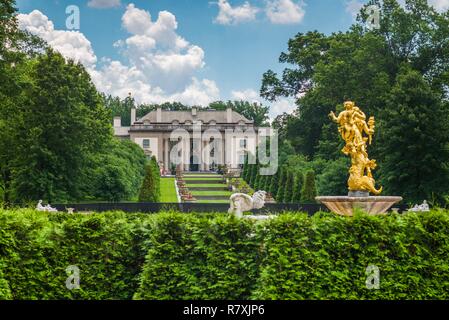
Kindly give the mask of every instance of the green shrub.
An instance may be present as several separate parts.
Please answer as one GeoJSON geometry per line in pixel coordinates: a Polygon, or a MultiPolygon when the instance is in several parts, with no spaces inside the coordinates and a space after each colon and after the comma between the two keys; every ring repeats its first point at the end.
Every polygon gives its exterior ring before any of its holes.
{"type": "Polygon", "coordinates": [[[114,213],[87,215],[50,214],[28,210],[4,211],[0,213],[0,228],[2,235],[0,242],[0,265],[3,265],[3,278],[8,281],[12,298],[29,300],[40,299],[131,299],[137,288],[140,270],[146,251],[142,249],[142,234],[145,230],[143,222],[133,216],[122,213],[114,213]],[[80,270],[80,289],[67,290],[66,285],[68,276],[66,269],[70,266],[77,266],[80,270]]]}
{"type": "Polygon", "coordinates": [[[292,198],[292,203],[300,203],[301,201],[301,192],[304,180],[304,177],[302,173],[297,173],[294,178],[294,182],[292,198]]]}
{"type": "Polygon", "coordinates": [[[315,198],[317,193],[316,191],[315,180],[315,176],[314,171],[308,171],[305,176],[303,187],[301,191],[301,202],[304,203],[316,203],[315,198]]]}
{"type": "Polygon", "coordinates": [[[284,188],[284,198],[283,203],[291,203],[292,201],[293,190],[294,184],[294,176],[293,172],[288,171],[286,174],[286,182],[284,188]]]}
{"type": "Polygon", "coordinates": [[[145,177],[141,189],[139,196],[139,202],[158,202],[160,198],[160,184],[158,181],[159,174],[160,173],[156,174],[156,169],[153,161],[151,161],[145,165],[145,177]]]}
{"type": "Polygon", "coordinates": [[[136,299],[249,299],[258,274],[259,244],[255,236],[253,224],[248,221],[220,215],[212,219],[195,216],[187,216],[183,214],[160,214],[156,220],[153,232],[150,237],[149,251],[142,274],[140,287],[135,296],[136,299]]]}
{"type": "Polygon", "coordinates": [[[404,215],[372,216],[362,215],[351,218],[338,217],[331,214],[317,215],[312,218],[302,215],[284,215],[269,222],[265,227],[265,258],[262,264],[257,288],[252,297],[259,299],[449,299],[449,278],[447,258],[449,251],[449,243],[447,235],[449,230],[449,216],[442,212],[433,212],[428,214],[417,214],[411,213],[404,215]],[[380,271],[380,290],[366,288],[366,268],[371,265],[377,266],[380,271]]]}
{"type": "Polygon", "coordinates": [[[279,169],[281,170],[278,182],[278,190],[276,194],[275,198],[278,203],[282,203],[284,199],[285,190],[286,182],[287,176],[286,178],[287,173],[287,169],[283,168],[279,169]]]}
{"type": "Polygon", "coordinates": [[[449,216],[445,210],[426,213],[389,214],[384,216],[369,216],[359,212],[352,218],[336,216],[330,213],[319,213],[311,217],[299,213],[281,214],[275,219],[258,223],[222,214],[195,214],[163,213],[155,215],[131,214],[116,212],[89,215],[36,212],[32,210],[0,210],[0,299],[132,299],[302,299],[449,299],[449,216]],[[72,265],[80,268],[80,289],[67,290],[67,267],[72,265]],[[366,288],[367,266],[377,266],[380,271],[380,289],[366,288]]]}

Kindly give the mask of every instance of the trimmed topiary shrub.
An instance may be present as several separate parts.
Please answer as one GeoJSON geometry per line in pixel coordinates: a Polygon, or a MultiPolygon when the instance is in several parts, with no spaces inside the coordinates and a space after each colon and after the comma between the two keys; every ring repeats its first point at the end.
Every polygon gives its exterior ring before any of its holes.
{"type": "Polygon", "coordinates": [[[160,184],[158,181],[159,173],[156,174],[156,168],[153,160],[146,164],[145,169],[145,177],[141,189],[139,196],[139,202],[153,202],[155,203],[159,201],[160,197],[160,184]]]}
{"type": "Polygon", "coordinates": [[[292,198],[291,202],[294,203],[300,203],[301,201],[301,192],[304,180],[304,178],[303,174],[299,172],[294,176],[294,182],[292,198]]]}
{"type": "Polygon", "coordinates": [[[165,213],[150,215],[115,212],[88,215],[36,212],[32,210],[0,210],[0,299],[150,299],[389,299],[449,299],[449,267],[447,260],[449,253],[449,216],[445,210],[426,213],[389,214],[384,216],[371,216],[361,213],[352,218],[342,217],[329,213],[319,213],[311,217],[300,213],[281,214],[278,218],[256,223],[223,214],[195,214],[165,213]],[[68,266],[77,266],[80,271],[80,289],[66,289],[68,266]],[[373,271],[379,270],[379,289],[366,287],[377,283],[372,281],[373,271]]]}
{"type": "Polygon", "coordinates": [[[259,252],[260,244],[255,236],[253,223],[246,220],[241,220],[228,216],[220,215],[212,219],[197,216],[180,214],[163,214],[158,216],[153,232],[150,237],[148,254],[141,278],[141,285],[135,296],[136,299],[249,299],[258,275],[259,252]]]}
{"type": "Polygon", "coordinates": [[[449,243],[447,235],[449,231],[449,216],[441,211],[426,214],[414,214],[379,216],[369,216],[362,214],[352,218],[339,217],[329,213],[317,215],[311,218],[304,215],[284,215],[269,222],[264,233],[265,258],[262,264],[257,288],[252,297],[259,299],[449,299],[449,278],[447,258],[449,251],[449,243]],[[368,289],[366,283],[373,271],[368,268],[378,268],[380,277],[379,289],[368,289]]]}
{"type": "Polygon", "coordinates": [[[304,203],[316,203],[315,198],[317,194],[316,190],[315,181],[315,175],[314,171],[308,171],[305,176],[304,183],[301,192],[301,202],[304,203]]]}
{"type": "Polygon", "coordinates": [[[0,239],[0,265],[3,265],[3,277],[8,283],[12,298],[29,300],[40,299],[131,299],[137,288],[141,266],[147,249],[142,250],[142,236],[145,232],[145,223],[131,214],[115,213],[84,215],[51,214],[29,210],[19,210],[17,211],[2,211],[0,215],[0,228],[2,235],[0,239]],[[69,290],[66,286],[67,279],[71,273],[66,271],[69,266],[76,266],[80,271],[80,289],[69,290]]]}

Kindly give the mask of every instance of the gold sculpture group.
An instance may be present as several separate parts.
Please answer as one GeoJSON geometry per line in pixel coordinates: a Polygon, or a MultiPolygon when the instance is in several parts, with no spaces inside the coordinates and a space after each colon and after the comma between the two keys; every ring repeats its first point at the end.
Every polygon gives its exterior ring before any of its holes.
{"type": "Polygon", "coordinates": [[[367,142],[371,144],[375,126],[375,122],[374,117],[370,117],[366,123],[366,116],[359,107],[357,107],[353,101],[346,101],[344,104],[345,110],[340,113],[337,118],[333,111],[328,116],[339,125],[338,130],[345,142],[345,146],[342,150],[343,153],[351,157],[351,166],[349,172],[348,187],[349,191],[365,191],[377,195],[382,192],[382,187],[376,190],[374,180],[371,171],[376,168],[376,161],[369,159],[367,151],[367,142]]]}

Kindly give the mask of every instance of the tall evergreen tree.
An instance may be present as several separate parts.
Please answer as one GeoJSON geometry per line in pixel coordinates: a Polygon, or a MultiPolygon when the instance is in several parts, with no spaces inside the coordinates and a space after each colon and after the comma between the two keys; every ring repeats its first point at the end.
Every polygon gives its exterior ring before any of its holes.
{"type": "Polygon", "coordinates": [[[278,197],[277,196],[278,189],[279,185],[279,181],[281,168],[278,168],[277,172],[273,175],[271,181],[269,189],[269,191],[274,198],[278,197]]]}
{"type": "Polygon", "coordinates": [[[315,181],[315,175],[314,171],[311,170],[306,173],[303,186],[301,192],[301,203],[316,203],[315,197],[317,196],[315,181]]]}
{"type": "Polygon", "coordinates": [[[301,201],[301,192],[304,181],[304,176],[301,172],[297,172],[299,173],[296,173],[294,180],[293,192],[291,200],[292,203],[300,203],[301,201]]]}
{"type": "Polygon", "coordinates": [[[380,138],[378,142],[380,149],[379,170],[385,194],[402,196],[408,202],[419,203],[426,199],[432,199],[434,195],[446,195],[449,188],[448,162],[449,156],[449,119],[448,115],[449,103],[442,99],[441,95],[434,91],[429,84],[420,73],[404,67],[398,76],[383,114],[383,120],[379,125],[380,138]]]}
{"type": "Polygon", "coordinates": [[[286,203],[291,203],[293,192],[294,174],[294,173],[290,171],[286,173],[288,174],[287,175],[285,187],[284,198],[283,202],[286,203]]]}
{"type": "Polygon", "coordinates": [[[146,164],[145,171],[145,177],[141,189],[139,196],[139,202],[159,202],[160,194],[157,189],[157,185],[155,172],[154,161],[150,161],[146,164]]]}
{"type": "Polygon", "coordinates": [[[286,178],[287,173],[287,169],[285,168],[281,168],[280,177],[279,177],[277,194],[276,194],[275,198],[278,203],[282,203],[284,200],[285,189],[287,177],[286,178]]]}

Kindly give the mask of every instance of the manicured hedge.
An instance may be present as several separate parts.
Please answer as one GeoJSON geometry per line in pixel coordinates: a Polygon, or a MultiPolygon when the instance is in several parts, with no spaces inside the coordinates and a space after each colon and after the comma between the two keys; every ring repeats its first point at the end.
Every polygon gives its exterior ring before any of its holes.
{"type": "Polygon", "coordinates": [[[229,215],[165,213],[155,215],[127,214],[116,212],[87,215],[50,214],[26,210],[7,211],[0,210],[0,299],[289,299],[449,299],[449,212],[440,211],[371,217],[361,214],[353,218],[342,218],[329,213],[320,213],[312,217],[300,213],[284,214],[273,220],[257,223],[246,220],[239,220],[229,215]],[[74,264],[80,268],[80,289],[68,290],[65,285],[67,277],[66,268],[74,264]],[[366,289],[366,267],[376,265],[380,271],[380,289],[366,289]]]}
{"type": "Polygon", "coordinates": [[[258,275],[258,266],[260,262],[260,246],[255,233],[253,223],[245,220],[241,221],[233,217],[220,215],[213,219],[193,215],[169,214],[161,214],[156,219],[153,231],[150,236],[149,249],[142,275],[141,285],[135,297],[137,299],[249,299],[258,275]]]}
{"type": "Polygon", "coordinates": [[[145,227],[136,216],[122,213],[115,213],[88,215],[77,215],[49,214],[25,210],[18,211],[3,211],[0,215],[0,265],[3,264],[4,278],[8,281],[13,299],[131,299],[138,286],[138,278],[146,251],[141,251],[141,244],[144,238],[145,227]],[[80,269],[80,290],[70,290],[66,289],[67,267],[74,265],[80,269]]]}
{"type": "Polygon", "coordinates": [[[335,216],[331,214],[321,214],[313,217],[285,215],[267,224],[263,237],[266,255],[261,267],[261,274],[253,298],[264,299],[449,299],[449,217],[446,211],[427,213],[380,216],[372,217],[361,215],[351,219],[335,216]],[[380,273],[380,290],[375,290],[366,288],[366,268],[370,265],[378,266],[380,273]]]}

